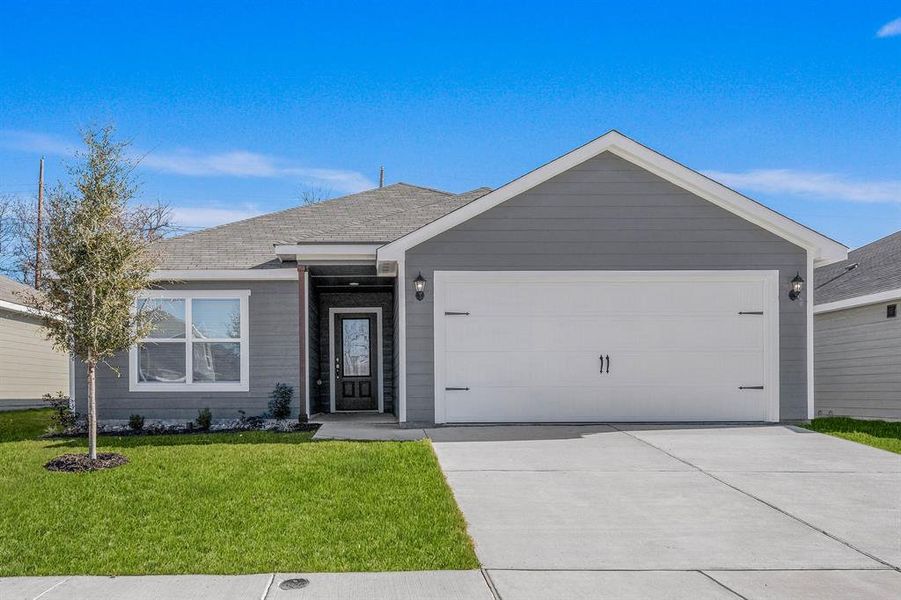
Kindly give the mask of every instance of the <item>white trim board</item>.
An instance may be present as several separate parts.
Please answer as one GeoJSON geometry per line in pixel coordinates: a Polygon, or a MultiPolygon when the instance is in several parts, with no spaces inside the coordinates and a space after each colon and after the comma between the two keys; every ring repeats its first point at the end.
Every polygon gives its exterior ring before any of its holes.
{"type": "Polygon", "coordinates": [[[815,305],[813,309],[813,314],[820,314],[863,306],[901,300],[901,288],[897,288],[884,291],[832,302],[815,305]]]}
{"type": "MultiPolygon", "coordinates": [[[[379,381],[377,386],[378,412],[384,413],[384,349],[383,338],[382,311],[381,307],[343,307],[337,308],[331,307],[328,312],[329,324],[329,381],[330,413],[336,413],[335,387],[335,346],[334,315],[351,313],[370,314],[376,314],[377,320],[377,338],[376,342],[377,356],[377,365],[379,381]]],[[[343,412],[373,412],[371,411],[339,411],[343,412]]]]}
{"type": "Polygon", "coordinates": [[[378,262],[399,261],[407,250],[492,208],[604,152],[610,152],[698,196],[803,248],[811,251],[817,266],[847,259],[847,247],[768,208],[763,205],[676,162],[640,144],[616,131],[611,131],[598,138],[518,178],[462,207],[378,249],[378,262]]]}
{"type": "Polygon", "coordinates": [[[443,358],[445,343],[444,327],[439,326],[447,310],[465,310],[465,307],[445,306],[444,286],[453,282],[502,282],[506,285],[515,285],[517,281],[534,282],[537,277],[549,283],[620,282],[667,281],[755,281],[764,283],[764,296],[762,309],[766,318],[763,343],[765,356],[763,366],[763,384],[767,395],[766,412],[766,422],[778,422],[780,418],[780,367],[779,328],[780,319],[779,304],[779,272],[774,270],[699,270],[695,271],[434,271],[433,276],[433,303],[434,401],[435,423],[446,423],[445,388],[447,384],[443,358]]]}
{"type": "Polygon", "coordinates": [[[362,243],[358,244],[336,244],[288,244],[275,246],[275,253],[281,261],[290,260],[308,264],[340,262],[346,265],[348,260],[360,264],[370,264],[375,261],[377,249],[383,244],[362,243]]]}
{"type": "Polygon", "coordinates": [[[20,304],[2,300],[0,300],[0,309],[7,310],[7,311],[22,314],[38,317],[43,317],[44,313],[33,308],[20,304]]]}
{"type": "Polygon", "coordinates": [[[151,279],[157,281],[177,282],[182,281],[237,281],[298,280],[297,270],[293,268],[279,268],[277,269],[244,269],[178,270],[156,270],[151,273],[151,279]]]}

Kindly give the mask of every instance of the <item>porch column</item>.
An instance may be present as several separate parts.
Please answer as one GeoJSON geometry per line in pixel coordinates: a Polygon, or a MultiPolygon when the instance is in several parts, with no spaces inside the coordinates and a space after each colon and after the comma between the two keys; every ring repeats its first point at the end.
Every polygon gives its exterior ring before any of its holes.
{"type": "Polygon", "coordinates": [[[299,316],[299,365],[300,373],[298,390],[299,404],[299,422],[306,422],[310,416],[307,411],[308,375],[307,363],[308,359],[308,315],[309,305],[306,272],[306,267],[298,264],[299,316]]]}

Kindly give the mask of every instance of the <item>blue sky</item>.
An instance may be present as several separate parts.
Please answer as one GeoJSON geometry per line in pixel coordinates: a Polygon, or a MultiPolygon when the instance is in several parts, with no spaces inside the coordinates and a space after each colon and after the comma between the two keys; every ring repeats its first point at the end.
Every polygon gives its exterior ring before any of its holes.
{"type": "Polygon", "coordinates": [[[0,193],[32,194],[39,155],[46,154],[48,180],[58,179],[82,127],[112,123],[144,158],[139,174],[144,198],[170,203],[184,227],[198,227],[294,205],[302,186],[326,187],[336,195],[372,186],[383,163],[388,182],[403,181],[455,191],[501,184],[613,128],[696,169],[704,171],[780,211],[855,248],[901,228],[901,4],[895,2],[626,2],[392,3],[215,2],[40,2],[6,1],[0,27],[0,193]]]}

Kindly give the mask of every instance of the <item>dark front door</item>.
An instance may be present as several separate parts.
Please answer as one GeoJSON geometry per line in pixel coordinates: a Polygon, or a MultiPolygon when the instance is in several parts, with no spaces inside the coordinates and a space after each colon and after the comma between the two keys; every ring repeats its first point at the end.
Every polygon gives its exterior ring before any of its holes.
{"type": "Polygon", "coordinates": [[[339,313],[335,315],[335,406],[337,411],[360,410],[378,410],[377,352],[378,348],[376,315],[372,314],[339,313]]]}

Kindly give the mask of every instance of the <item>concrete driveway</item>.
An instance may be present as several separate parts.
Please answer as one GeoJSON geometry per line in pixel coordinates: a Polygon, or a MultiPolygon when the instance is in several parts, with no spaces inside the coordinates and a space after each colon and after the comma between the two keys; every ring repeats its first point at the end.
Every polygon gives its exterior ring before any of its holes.
{"type": "Polygon", "coordinates": [[[428,431],[444,471],[467,520],[481,562],[499,597],[505,600],[549,598],[789,599],[900,598],[901,590],[901,456],[797,428],[781,426],[616,426],[516,426],[441,428],[428,431]]]}

